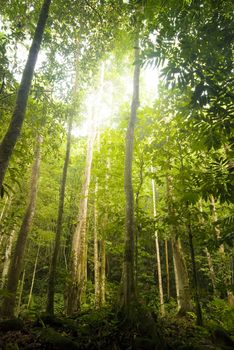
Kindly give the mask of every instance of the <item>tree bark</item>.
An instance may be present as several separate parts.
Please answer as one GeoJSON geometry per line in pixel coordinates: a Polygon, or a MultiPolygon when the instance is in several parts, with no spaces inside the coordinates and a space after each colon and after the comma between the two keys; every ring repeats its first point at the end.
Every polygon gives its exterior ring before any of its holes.
{"type": "Polygon", "coordinates": [[[100,306],[102,306],[105,304],[106,294],[106,285],[105,281],[106,277],[106,250],[105,241],[103,238],[100,242],[101,255],[100,258],[100,281],[99,285],[100,289],[99,296],[100,294],[100,306]]]}
{"type": "Polygon", "coordinates": [[[67,310],[67,314],[70,315],[80,310],[81,298],[84,289],[85,277],[84,273],[86,261],[84,261],[86,254],[86,228],[87,214],[88,198],[91,170],[93,152],[93,148],[95,137],[95,132],[93,129],[88,140],[86,162],[86,164],[83,184],[78,217],[78,223],[73,236],[71,252],[70,263],[71,278],[68,287],[67,310]]]}
{"type": "MultiPolygon", "coordinates": [[[[159,291],[160,303],[160,307],[161,315],[163,316],[165,315],[164,298],[163,290],[162,275],[161,270],[160,251],[159,244],[158,233],[156,229],[155,230],[155,237],[156,257],[157,262],[158,282],[159,291]]],[[[157,213],[156,206],[156,199],[155,182],[153,178],[152,181],[152,190],[153,202],[153,206],[154,220],[156,220],[157,213]]],[[[153,168],[151,168],[151,172],[153,172],[153,168]]]]}
{"type": "Polygon", "coordinates": [[[4,236],[3,228],[4,226],[4,221],[5,217],[7,217],[9,210],[10,212],[13,196],[13,192],[11,192],[9,196],[7,198],[4,204],[3,210],[2,210],[0,218],[0,247],[1,247],[4,236]]]}
{"type": "Polygon", "coordinates": [[[15,228],[13,228],[10,234],[8,244],[5,253],[3,269],[2,274],[1,286],[2,290],[4,288],[6,279],[9,269],[11,257],[13,245],[15,237],[15,228]]]}
{"type": "Polygon", "coordinates": [[[187,203],[188,217],[188,221],[187,226],[188,230],[189,242],[190,251],[192,267],[193,274],[194,294],[195,301],[196,307],[197,325],[202,326],[203,324],[202,312],[200,303],[200,299],[199,295],[198,286],[197,271],[196,264],[194,247],[193,242],[193,236],[191,224],[191,220],[189,208],[188,204],[187,203]]]}
{"type": "Polygon", "coordinates": [[[38,54],[42,40],[45,27],[48,16],[51,0],[44,0],[40,13],[32,44],[29,51],[28,57],[23,73],[16,99],[16,101],[12,117],[9,127],[1,143],[0,148],[0,191],[2,187],[5,175],[12,154],[16,143],[21,131],[22,126],[25,118],[25,113],[27,105],[28,97],[29,93],[36,63],[38,54]]]}
{"type": "Polygon", "coordinates": [[[59,197],[59,204],[57,218],[56,231],[54,247],[52,258],[50,266],[48,282],[47,300],[46,313],[53,315],[54,313],[54,304],[55,282],[55,278],[57,265],[58,255],[60,247],[60,243],[61,239],[62,231],[63,213],[64,209],[65,191],[67,175],[68,168],[70,156],[71,142],[71,133],[73,120],[72,116],[70,116],[68,128],[67,138],[66,153],[63,168],[62,178],[61,181],[59,197]]]}
{"type": "Polygon", "coordinates": [[[140,232],[139,215],[139,199],[140,193],[143,183],[143,165],[144,167],[143,154],[140,160],[139,178],[139,182],[138,187],[136,191],[135,209],[136,217],[136,221],[135,240],[135,282],[136,294],[137,296],[138,282],[138,241],[140,232]]]}
{"type": "Polygon", "coordinates": [[[95,193],[94,212],[94,274],[95,294],[95,305],[97,308],[100,307],[100,267],[99,257],[98,238],[98,234],[97,230],[98,224],[97,220],[98,220],[97,204],[97,200],[96,195],[97,197],[98,184],[96,179],[95,189],[95,193]]]}
{"type": "Polygon", "coordinates": [[[166,272],[167,288],[167,298],[169,302],[170,299],[170,277],[169,264],[168,247],[168,240],[165,240],[165,258],[166,272]]]}
{"type": "MultiPolygon", "coordinates": [[[[172,247],[173,257],[175,276],[176,288],[178,307],[178,315],[185,315],[187,312],[192,310],[191,298],[189,286],[189,281],[187,269],[182,249],[179,238],[177,227],[175,223],[171,223],[172,239],[172,247]]],[[[173,205],[172,184],[172,178],[168,174],[167,179],[167,191],[168,209],[169,215],[173,222],[175,221],[175,210],[173,205]]]]}
{"type": "Polygon", "coordinates": [[[42,141],[39,136],[35,153],[35,160],[32,169],[30,188],[28,204],[20,229],[18,236],[14,253],[11,260],[9,271],[8,275],[7,290],[12,295],[10,297],[6,297],[3,299],[2,310],[2,316],[14,317],[14,312],[15,304],[17,287],[23,263],[24,259],[24,255],[28,234],[33,220],[35,209],[39,176],[40,160],[40,146],[42,141]]]}
{"type": "Polygon", "coordinates": [[[0,224],[1,222],[4,218],[5,217],[6,217],[11,207],[13,196],[14,193],[13,190],[7,198],[4,204],[4,206],[1,213],[0,218],[0,224]]]}
{"type": "Polygon", "coordinates": [[[38,261],[39,254],[40,250],[40,245],[38,245],[37,253],[34,265],[33,275],[32,278],[30,290],[28,301],[27,308],[29,308],[31,302],[33,289],[34,285],[36,272],[38,261]]]}
{"type": "MultiPolygon", "coordinates": [[[[205,253],[207,257],[208,264],[210,277],[213,289],[214,296],[216,296],[218,295],[216,285],[216,277],[215,273],[214,268],[212,257],[207,247],[205,249],[205,253]]],[[[203,211],[202,203],[202,199],[200,199],[198,204],[199,206],[199,210],[201,214],[203,211]]],[[[199,220],[199,221],[202,225],[204,224],[204,220],[202,216],[199,220]]]]}
{"type": "Polygon", "coordinates": [[[135,61],[133,85],[133,94],[131,108],[131,113],[126,136],[126,146],[124,170],[124,180],[125,200],[126,204],[125,211],[125,236],[124,251],[123,274],[123,306],[126,310],[135,298],[134,264],[134,236],[135,232],[134,221],[134,200],[132,180],[132,168],[134,144],[134,132],[137,115],[137,111],[139,104],[139,80],[140,74],[139,55],[140,51],[139,46],[139,35],[137,32],[134,46],[135,56],[134,54],[135,61]]]}
{"type": "Polygon", "coordinates": [[[176,281],[178,304],[179,311],[178,312],[180,316],[186,315],[187,312],[192,310],[190,291],[189,284],[188,274],[183,254],[182,248],[180,242],[178,238],[173,238],[172,240],[173,254],[173,259],[175,267],[176,281]]]}
{"type": "Polygon", "coordinates": [[[21,304],[23,291],[25,278],[25,268],[24,268],[21,280],[19,284],[19,293],[18,302],[15,314],[16,318],[17,317],[19,316],[21,304]]]}

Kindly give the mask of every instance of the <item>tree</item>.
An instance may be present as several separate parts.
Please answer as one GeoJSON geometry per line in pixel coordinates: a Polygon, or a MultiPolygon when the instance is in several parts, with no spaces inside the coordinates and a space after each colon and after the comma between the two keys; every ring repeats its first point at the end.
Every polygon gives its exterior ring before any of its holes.
{"type": "Polygon", "coordinates": [[[57,261],[60,245],[61,236],[62,232],[62,225],[64,205],[65,195],[65,190],[67,175],[68,168],[70,155],[71,141],[71,137],[72,123],[73,119],[70,115],[67,136],[67,140],[66,153],[63,167],[63,171],[62,176],[60,188],[59,201],[57,221],[56,228],[56,234],[53,253],[50,265],[49,275],[48,282],[47,303],[46,312],[53,315],[54,313],[54,300],[55,280],[57,261]]]}
{"type": "Polygon", "coordinates": [[[39,136],[35,152],[35,160],[33,165],[32,170],[28,203],[18,235],[14,252],[12,257],[8,274],[7,286],[6,289],[11,295],[4,298],[1,311],[3,316],[8,317],[13,317],[16,299],[16,293],[19,279],[23,264],[25,248],[26,246],[27,238],[32,222],[35,210],[38,182],[39,177],[40,159],[40,149],[42,140],[39,136]]]}
{"type": "Polygon", "coordinates": [[[88,198],[91,170],[93,152],[93,148],[95,137],[96,130],[91,130],[90,134],[88,138],[87,147],[86,163],[85,168],[84,179],[82,187],[82,191],[78,216],[78,223],[74,232],[72,242],[70,261],[70,271],[71,275],[70,280],[68,284],[67,299],[67,314],[70,315],[79,310],[81,303],[81,298],[85,288],[86,280],[86,267],[87,263],[86,246],[86,232],[87,212],[88,198]]]}
{"type": "Polygon", "coordinates": [[[134,265],[134,238],[135,234],[134,219],[134,199],[132,181],[132,169],[133,153],[134,131],[139,103],[139,80],[140,74],[139,55],[140,51],[139,44],[139,33],[135,32],[134,53],[134,61],[135,65],[134,69],[133,88],[133,94],[131,108],[131,112],[126,137],[126,146],[124,174],[125,204],[125,246],[124,250],[123,273],[123,305],[126,311],[135,297],[134,265]]]}
{"type": "Polygon", "coordinates": [[[0,189],[2,189],[4,179],[7,168],[17,140],[20,135],[21,130],[25,117],[25,113],[27,106],[28,97],[30,89],[38,54],[42,40],[45,27],[48,16],[51,0],[44,0],[40,13],[37,25],[31,47],[29,52],[27,61],[24,70],[21,81],[18,91],[15,105],[13,113],[10,124],[6,133],[1,143],[0,148],[0,189]]]}

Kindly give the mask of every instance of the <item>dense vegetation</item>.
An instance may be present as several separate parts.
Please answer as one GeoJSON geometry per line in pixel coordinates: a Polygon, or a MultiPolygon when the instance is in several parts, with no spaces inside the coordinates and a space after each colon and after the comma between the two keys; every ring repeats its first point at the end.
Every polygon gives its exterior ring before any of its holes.
{"type": "Polygon", "coordinates": [[[0,190],[0,277],[0,349],[232,349],[234,344],[234,258],[233,254],[234,220],[233,212],[234,204],[233,31],[233,2],[229,0],[115,0],[45,1],[1,0],[0,19],[0,190]]]}

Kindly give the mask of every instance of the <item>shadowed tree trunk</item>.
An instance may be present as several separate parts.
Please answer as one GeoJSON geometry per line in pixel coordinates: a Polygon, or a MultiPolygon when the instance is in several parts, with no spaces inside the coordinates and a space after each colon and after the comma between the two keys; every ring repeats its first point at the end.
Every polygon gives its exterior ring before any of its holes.
{"type": "Polygon", "coordinates": [[[15,228],[13,228],[10,234],[7,247],[6,246],[4,261],[3,269],[2,273],[1,288],[4,288],[5,284],[5,282],[9,269],[11,257],[13,245],[15,238],[15,228]]]}
{"type": "Polygon", "coordinates": [[[199,292],[198,285],[197,271],[196,264],[195,254],[193,242],[193,234],[191,224],[191,216],[189,206],[187,202],[188,217],[187,228],[188,229],[189,243],[191,259],[193,275],[193,276],[194,296],[196,308],[197,324],[197,325],[202,326],[203,324],[202,312],[200,302],[199,292]]]}
{"type": "Polygon", "coordinates": [[[30,306],[31,301],[32,297],[33,289],[35,280],[36,272],[38,261],[39,254],[40,250],[40,245],[38,245],[37,253],[34,265],[33,273],[32,278],[30,289],[28,301],[27,308],[31,307],[30,306]]]}
{"type": "MultiPolygon", "coordinates": [[[[161,268],[160,251],[158,235],[157,229],[155,227],[155,239],[156,255],[157,267],[158,279],[158,283],[160,302],[160,311],[162,316],[166,315],[165,314],[164,299],[163,289],[162,276],[161,268]]],[[[157,213],[156,206],[156,199],[155,182],[153,178],[152,181],[152,188],[153,202],[153,206],[154,220],[156,220],[157,213]]],[[[151,172],[153,172],[153,168],[151,166],[151,172]]]]}
{"type": "Polygon", "coordinates": [[[141,228],[140,226],[139,213],[139,201],[140,193],[143,183],[143,170],[144,164],[143,155],[141,155],[141,157],[139,167],[139,182],[138,187],[136,191],[135,208],[136,217],[136,221],[135,226],[136,226],[135,235],[135,282],[136,294],[137,296],[138,280],[138,240],[141,228]]]}
{"type": "Polygon", "coordinates": [[[0,224],[2,220],[7,214],[7,213],[9,210],[11,206],[11,204],[13,197],[13,191],[12,191],[9,196],[7,196],[3,207],[0,215],[0,224]]]}
{"type": "Polygon", "coordinates": [[[28,235],[33,220],[35,209],[37,193],[38,182],[39,178],[40,158],[40,148],[42,140],[39,136],[38,140],[35,153],[35,159],[32,170],[29,195],[28,204],[20,229],[16,243],[15,249],[11,261],[8,275],[7,290],[12,295],[4,297],[2,307],[2,315],[8,317],[14,317],[14,311],[16,298],[16,294],[18,283],[20,276],[24,259],[24,254],[28,235]]]}
{"type": "Polygon", "coordinates": [[[106,244],[104,239],[103,238],[100,242],[100,248],[101,252],[100,261],[100,285],[99,283],[100,289],[100,303],[102,307],[105,303],[106,297],[106,282],[105,284],[106,278],[106,244]]]}
{"type": "Polygon", "coordinates": [[[98,183],[96,179],[95,189],[95,193],[94,212],[94,274],[95,294],[95,305],[97,308],[100,307],[100,270],[99,253],[98,234],[97,230],[98,226],[98,220],[97,201],[98,183]]]}
{"type": "Polygon", "coordinates": [[[20,312],[22,297],[24,285],[25,279],[25,267],[22,274],[22,277],[19,283],[19,293],[18,302],[15,313],[15,316],[18,317],[20,312]]]}
{"type": "Polygon", "coordinates": [[[46,312],[53,315],[54,313],[54,308],[55,276],[59,250],[62,231],[63,212],[64,208],[65,190],[69,160],[70,156],[71,140],[71,134],[73,118],[70,116],[68,128],[67,140],[65,160],[64,161],[63,170],[60,188],[59,200],[59,204],[57,218],[56,233],[53,253],[51,262],[50,266],[48,282],[47,301],[46,312]]]}
{"type": "Polygon", "coordinates": [[[12,191],[5,201],[4,206],[1,213],[0,218],[0,247],[1,247],[4,236],[4,229],[3,231],[4,225],[4,220],[8,215],[11,208],[13,198],[13,194],[14,192],[12,191]]]}
{"type": "MultiPolygon", "coordinates": [[[[214,268],[212,257],[207,247],[205,249],[205,253],[207,257],[208,264],[210,277],[213,289],[214,296],[218,296],[216,285],[216,277],[215,273],[214,268]]],[[[199,206],[199,210],[201,214],[203,211],[202,203],[202,199],[200,199],[198,204],[199,206]]],[[[202,216],[199,218],[199,222],[201,223],[202,226],[204,223],[204,218],[202,216]]]]}
{"type": "Polygon", "coordinates": [[[169,264],[168,247],[168,240],[165,240],[165,258],[166,272],[167,288],[167,298],[169,302],[170,299],[170,277],[169,264]]]}
{"type": "Polygon", "coordinates": [[[175,210],[173,205],[172,182],[172,177],[168,175],[166,181],[167,179],[167,193],[168,209],[169,215],[172,220],[171,226],[172,236],[172,247],[173,257],[175,276],[176,288],[178,307],[178,311],[179,315],[185,315],[187,311],[192,311],[191,297],[190,293],[188,273],[185,261],[181,244],[179,238],[178,229],[176,223],[175,214],[175,210]]]}
{"type": "Polygon", "coordinates": [[[8,129],[1,143],[0,148],[0,190],[1,190],[8,165],[16,143],[21,131],[21,130],[25,116],[29,92],[30,89],[38,54],[42,40],[45,27],[48,16],[51,0],[44,0],[40,13],[37,25],[31,47],[29,52],[28,57],[23,73],[17,96],[15,105],[11,121],[8,129]]]}
{"type": "Polygon", "coordinates": [[[127,310],[130,303],[134,300],[135,296],[134,266],[134,235],[135,231],[134,224],[134,200],[132,180],[132,167],[134,144],[134,131],[139,103],[139,79],[140,75],[139,54],[140,51],[139,46],[139,36],[137,32],[134,47],[135,53],[134,57],[135,61],[133,85],[133,94],[131,108],[131,113],[126,136],[126,146],[124,170],[124,185],[126,206],[125,209],[125,238],[123,270],[123,307],[127,310]]]}
{"type": "Polygon", "coordinates": [[[181,245],[179,239],[175,238],[173,240],[172,238],[173,255],[174,267],[175,269],[176,281],[178,304],[179,312],[178,310],[179,315],[185,315],[188,311],[192,311],[191,298],[189,285],[189,281],[187,269],[185,262],[181,245]]]}
{"type": "Polygon", "coordinates": [[[85,169],[84,179],[79,209],[78,219],[78,223],[73,236],[71,252],[70,263],[71,278],[68,284],[67,313],[69,316],[75,312],[80,310],[81,298],[85,286],[86,258],[86,226],[87,216],[88,196],[90,180],[93,151],[93,147],[95,138],[95,132],[96,131],[92,130],[89,136],[87,148],[86,164],[85,169]]]}

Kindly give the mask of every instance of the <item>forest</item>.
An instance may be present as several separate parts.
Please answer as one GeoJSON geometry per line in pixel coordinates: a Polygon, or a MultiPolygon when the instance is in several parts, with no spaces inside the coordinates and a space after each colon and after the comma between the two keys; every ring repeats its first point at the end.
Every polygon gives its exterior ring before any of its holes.
{"type": "Polygon", "coordinates": [[[234,138],[233,16],[234,4],[231,0],[0,0],[0,349],[13,350],[25,349],[134,350],[234,350],[234,138]]]}

